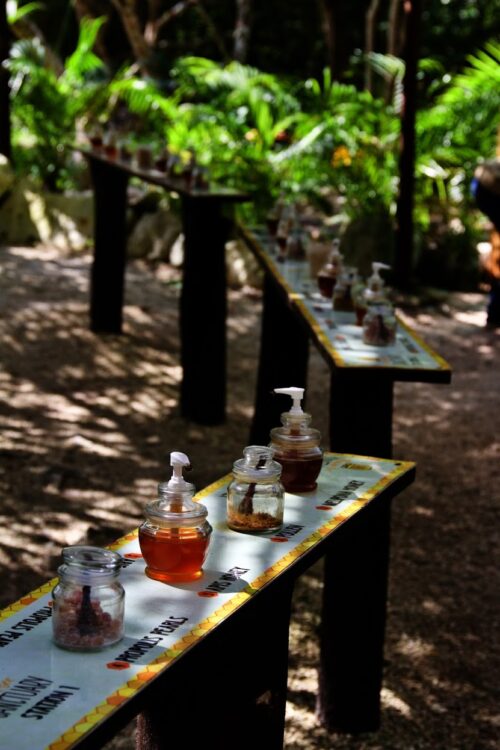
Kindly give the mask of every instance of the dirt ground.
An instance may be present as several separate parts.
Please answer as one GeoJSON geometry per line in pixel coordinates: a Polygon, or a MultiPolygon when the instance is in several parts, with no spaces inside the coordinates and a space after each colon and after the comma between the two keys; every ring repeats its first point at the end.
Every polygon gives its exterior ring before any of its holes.
{"type": "MultiPolygon", "coordinates": [[[[225,425],[207,428],[183,421],[177,409],[180,378],[178,328],[179,272],[166,266],[153,270],[137,263],[128,266],[124,336],[96,336],[89,332],[87,306],[90,256],[65,257],[51,249],[13,247],[0,249],[0,514],[3,525],[0,554],[2,572],[1,607],[8,604],[54,575],[63,545],[85,542],[104,545],[141,522],[143,505],[155,496],[157,482],[165,478],[168,454],[173,449],[187,451],[194,468],[189,478],[200,488],[228,471],[247,441],[253,406],[262,298],[255,290],[232,291],[229,296],[228,351],[228,419],[225,425]]],[[[500,330],[486,330],[484,294],[452,294],[438,306],[405,306],[404,317],[453,368],[452,385],[397,384],[395,388],[394,457],[417,461],[417,480],[394,503],[382,729],[359,737],[326,734],[314,717],[321,566],[314,567],[297,585],[291,634],[286,750],[492,750],[500,747],[499,581],[498,506],[500,479],[499,395],[500,330]]],[[[315,350],[311,350],[308,403],[315,425],[327,435],[328,369],[315,350]]],[[[133,723],[108,745],[107,750],[133,750],[133,723]]]]}

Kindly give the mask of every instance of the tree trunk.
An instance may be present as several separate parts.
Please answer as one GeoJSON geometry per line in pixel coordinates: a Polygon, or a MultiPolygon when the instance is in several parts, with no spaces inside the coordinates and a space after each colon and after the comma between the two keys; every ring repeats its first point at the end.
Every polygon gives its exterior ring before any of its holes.
{"type": "Polygon", "coordinates": [[[212,38],[219,51],[222,60],[227,63],[232,59],[227,49],[222,35],[204,6],[202,0],[199,0],[195,5],[195,9],[202,20],[203,20],[207,27],[208,32],[212,38]]]}
{"type": "Polygon", "coordinates": [[[10,46],[10,34],[6,11],[6,0],[0,0],[0,152],[11,160],[11,140],[10,117],[10,96],[9,71],[1,64],[9,58],[10,46]]]}
{"type": "Polygon", "coordinates": [[[321,24],[327,52],[327,62],[333,78],[336,73],[336,46],[335,23],[335,13],[333,3],[328,0],[320,0],[321,24]]]}
{"type": "Polygon", "coordinates": [[[377,15],[380,4],[380,0],[371,0],[366,16],[365,23],[365,87],[368,92],[373,93],[373,72],[369,57],[370,53],[374,51],[375,43],[375,36],[377,15]]]}
{"type": "Polygon", "coordinates": [[[234,59],[242,63],[246,62],[248,55],[249,41],[251,30],[251,22],[252,0],[236,0],[236,19],[234,33],[234,42],[233,55],[234,59]]]}
{"type": "Polygon", "coordinates": [[[135,9],[135,0],[110,0],[119,14],[126,34],[132,49],[132,51],[137,62],[143,69],[147,69],[147,63],[152,51],[144,36],[140,20],[135,9]]]}
{"type": "Polygon", "coordinates": [[[412,280],[414,239],[413,234],[413,206],[414,200],[416,135],[415,131],[416,111],[416,94],[419,32],[421,13],[421,0],[404,0],[405,39],[403,57],[405,64],[405,75],[403,81],[403,105],[401,129],[401,146],[399,166],[400,177],[399,194],[396,213],[396,242],[394,267],[396,284],[401,289],[409,288],[412,280]]]}
{"type": "Polygon", "coordinates": [[[387,53],[394,56],[398,56],[400,55],[403,43],[403,36],[404,26],[400,23],[400,19],[402,7],[402,0],[390,0],[390,5],[388,17],[387,48],[387,53]]]}

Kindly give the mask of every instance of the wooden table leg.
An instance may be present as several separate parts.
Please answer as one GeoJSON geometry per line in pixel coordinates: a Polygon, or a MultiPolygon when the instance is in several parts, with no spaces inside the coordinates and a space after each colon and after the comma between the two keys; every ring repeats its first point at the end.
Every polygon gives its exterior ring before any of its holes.
{"type": "Polygon", "coordinates": [[[179,679],[172,679],[163,687],[161,683],[147,702],[147,707],[137,718],[136,750],[169,750],[175,747],[195,747],[210,750],[255,750],[260,747],[269,750],[283,750],[288,668],[288,637],[293,585],[288,584],[280,589],[262,593],[246,608],[247,612],[234,615],[230,630],[226,630],[223,637],[212,639],[210,648],[195,647],[190,663],[178,666],[179,679]]]}
{"type": "Polygon", "coordinates": [[[122,314],[126,257],[126,207],[128,176],[126,172],[94,159],[89,160],[94,192],[94,256],[91,271],[90,314],[90,327],[93,332],[113,333],[120,334],[122,329],[122,314]]]}
{"type": "Polygon", "coordinates": [[[382,682],[384,636],[385,630],[390,522],[390,500],[373,501],[350,525],[339,530],[331,550],[325,558],[325,580],[320,634],[321,662],[317,708],[318,716],[327,729],[353,733],[375,731],[380,726],[380,693],[382,682]]]}
{"type": "Polygon", "coordinates": [[[357,372],[353,370],[343,370],[339,368],[333,371],[331,378],[330,397],[330,449],[335,452],[359,454],[382,458],[391,458],[392,450],[393,380],[375,375],[368,377],[366,372],[357,372]]]}
{"type": "MultiPolygon", "coordinates": [[[[355,523],[340,532],[332,549],[325,557],[325,566],[320,641],[319,691],[317,709],[319,718],[328,729],[355,733],[376,730],[380,723],[380,693],[382,678],[388,568],[390,545],[390,502],[375,503],[360,514],[355,523]]],[[[390,458],[392,453],[392,421],[393,381],[379,377],[367,378],[365,374],[337,370],[332,374],[330,400],[330,429],[331,451],[390,458]]]]}
{"type": "Polygon", "coordinates": [[[254,415],[250,435],[250,444],[267,445],[270,439],[270,429],[281,425],[280,415],[291,407],[286,400],[273,393],[274,388],[291,386],[306,387],[309,349],[309,338],[305,324],[299,320],[298,316],[291,308],[285,296],[267,273],[264,282],[261,342],[254,415]]]}
{"type": "Polygon", "coordinates": [[[224,202],[219,200],[182,196],[182,216],[184,236],[184,253],[183,280],[180,305],[181,361],[183,376],[181,387],[181,412],[183,416],[200,424],[212,425],[224,422],[226,401],[226,319],[227,311],[226,288],[225,246],[232,223],[231,219],[224,215],[224,202]]]}

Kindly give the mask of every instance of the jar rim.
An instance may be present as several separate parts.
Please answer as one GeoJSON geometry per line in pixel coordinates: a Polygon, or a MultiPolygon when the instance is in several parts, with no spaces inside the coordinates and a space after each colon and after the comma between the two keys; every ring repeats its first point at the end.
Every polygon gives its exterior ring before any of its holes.
{"type": "Polygon", "coordinates": [[[77,545],[63,548],[62,553],[63,563],[58,569],[59,575],[69,577],[80,580],[109,580],[117,576],[122,566],[122,558],[118,553],[108,549],[85,545],[77,545]]]}

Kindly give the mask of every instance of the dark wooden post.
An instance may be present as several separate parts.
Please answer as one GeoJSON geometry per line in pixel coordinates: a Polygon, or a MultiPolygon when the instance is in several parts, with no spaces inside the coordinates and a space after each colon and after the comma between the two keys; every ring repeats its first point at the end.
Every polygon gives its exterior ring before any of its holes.
{"type": "Polygon", "coordinates": [[[225,331],[227,310],[226,289],[225,245],[233,221],[223,213],[224,203],[222,199],[182,195],[182,218],[184,234],[184,255],[183,278],[180,306],[181,360],[183,375],[181,390],[181,412],[183,416],[201,424],[209,425],[222,423],[225,419],[226,391],[226,335],[225,331]]]}
{"type": "Polygon", "coordinates": [[[94,256],[91,275],[90,325],[93,332],[122,333],[122,311],[124,292],[124,282],[126,259],[126,208],[128,177],[127,172],[107,164],[97,159],[89,158],[94,194],[94,235],[95,241],[94,256]]]}
{"type": "Polygon", "coordinates": [[[309,338],[305,324],[299,320],[299,316],[291,308],[286,296],[267,272],[264,283],[261,344],[254,415],[250,435],[250,444],[267,445],[270,438],[270,429],[280,425],[280,414],[289,409],[289,404],[282,398],[273,393],[274,388],[291,386],[306,387],[309,347],[309,338]]]}
{"type": "Polygon", "coordinates": [[[320,635],[321,664],[317,708],[319,718],[327,729],[355,733],[374,731],[380,726],[380,694],[382,679],[390,537],[390,499],[377,499],[359,514],[353,522],[339,530],[332,549],[325,558],[325,580],[320,635]]]}
{"type": "Polygon", "coordinates": [[[408,288],[411,284],[413,268],[413,210],[414,202],[416,138],[415,127],[419,30],[421,13],[421,0],[405,0],[403,7],[405,22],[405,39],[402,56],[405,62],[405,73],[403,81],[403,109],[401,127],[401,147],[399,167],[400,175],[400,185],[396,213],[396,242],[394,266],[396,284],[400,289],[408,288]]]}
{"type": "MultiPolygon", "coordinates": [[[[233,614],[229,625],[218,635],[210,636],[210,644],[198,644],[188,668],[186,664],[190,654],[183,657],[184,665],[179,671],[179,681],[169,680],[169,685],[176,684],[176,691],[163,689],[161,676],[155,691],[151,691],[145,710],[138,716],[136,742],[137,750],[168,750],[175,747],[202,747],[208,750],[253,750],[260,747],[269,750],[282,750],[283,745],[288,673],[288,638],[293,582],[288,582],[265,592],[261,592],[245,607],[245,611],[233,614]]],[[[175,670],[175,664],[169,671],[175,670]]]]}
{"type": "MultiPolygon", "coordinates": [[[[377,730],[380,722],[380,692],[382,680],[390,535],[390,502],[385,500],[385,505],[374,510],[375,505],[362,513],[344,534],[339,533],[335,545],[325,557],[324,581],[320,641],[319,693],[317,703],[317,715],[327,729],[356,733],[377,730]]],[[[381,374],[338,370],[332,372],[330,395],[330,446],[332,451],[388,458],[392,456],[393,381],[381,374]]]]}
{"type": "Polygon", "coordinates": [[[10,48],[10,32],[7,19],[6,10],[6,0],[0,0],[0,153],[11,159],[12,155],[11,150],[10,109],[10,97],[9,72],[2,64],[9,59],[10,48]]]}
{"type": "Polygon", "coordinates": [[[382,458],[390,458],[392,454],[393,381],[382,373],[359,371],[353,369],[345,370],[339,368],[332,371],[330,393],[330,449],[335,452],[361,454],[382,458]]]}

